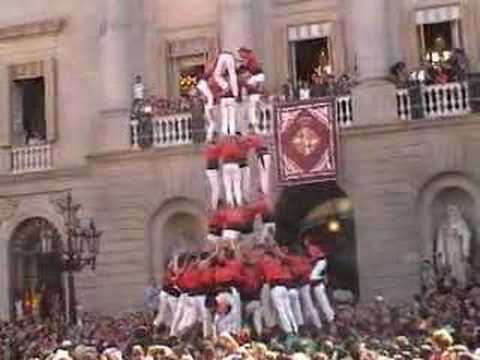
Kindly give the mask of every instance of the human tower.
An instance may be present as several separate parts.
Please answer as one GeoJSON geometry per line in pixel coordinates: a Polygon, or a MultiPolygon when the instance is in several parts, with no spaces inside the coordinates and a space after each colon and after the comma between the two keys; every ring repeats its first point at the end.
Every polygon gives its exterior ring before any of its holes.
{"type": "Polygon", "coordinates": [[[272,157],[265,139],[255,132],[258,128],[258,106],[264,90],[265,76],[253,51],[246,48],[240,48],[235,54],[231,52],[222,52],[206,66],[205,74],[199,82],[197,88],[205,99],[205,114],[207,125],[205,160],[206,164],[206,177],[208,181],[209,203],[209,228],[208,241],[217,244],[220,240],[228,241],[234,244],[240,240],[246,241],[253,240],[255,220],[261,219],[262,229],[260,236],[254,239],[263,243],[274,232],[273,210],[270,185],[272,157]],[[252,186],[252,173],[258,174],[258,186],[252,186]]]}
{"type": "Polygon", "coordinates": [[[277,246],[273,240],[275,229],[270,182],[272,157],[265,139],[255,131],[258,127],[258,108],[264,88],[265,77],[252,49],[240,48],[235,53],[224,51],[206,65],[206,71],[196,88],[204,99],[207,128],[205,157],[209,199],[209,222],[206,246],[202,252],[179,254],[170,259],[165,272],[159,299],[159,308],[154,322],[154,326],[166,325],[170,336],[176,337],[188,334],[195,324],[201,324],[204,337],[224,333],[239,333],[246,321],[250,321],[255,333],[260,336],[268,329],[280,328],[284,334],[296,334],[303,325],[311,324],[320,331],[322,327],[320,309],[329,323],[334,320],[334,312],[327,297],[324,279],[326,264],[326,255],[322,248],[311,239],[308,233],[300,236],[305,248],[297,252],[277,246]],[[252,191],[252,172],[258,173],[258,191],[252,191]],[[262,223],[259,232],[254,231],[258,222],[262,223]]]}

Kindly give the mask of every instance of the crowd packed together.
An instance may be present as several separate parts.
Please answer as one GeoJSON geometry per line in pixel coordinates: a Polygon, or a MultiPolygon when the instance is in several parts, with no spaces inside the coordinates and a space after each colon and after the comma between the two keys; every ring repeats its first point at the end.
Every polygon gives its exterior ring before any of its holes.
{"type": "Polygon", "coordinates": [[[381,359],[480,359],[480,286],[474,284],[464,288],[458,286],[454,280],[441,276],[432,282],[425,262],[422,272],[423,290],[409,302],[393,305],[379,294],[371,303],[358,303],[346,292],[330,291],[325,271],[327,251],[305,236],[302,251],[294,251],[274,245],[259,245],[243,246],[233,249],[226,244],[214,251],[184,254],[175,257],[168,263],[162,288],[146,301],[147,309],[142,312],[125,314],[117,317],[104,317],[86,313],[81,315],[77,324],[69,326],[57,320],[26,318],[0,324],[0,358],[5,360],[36,359],[62,360],[181,359],[381,359]]]}

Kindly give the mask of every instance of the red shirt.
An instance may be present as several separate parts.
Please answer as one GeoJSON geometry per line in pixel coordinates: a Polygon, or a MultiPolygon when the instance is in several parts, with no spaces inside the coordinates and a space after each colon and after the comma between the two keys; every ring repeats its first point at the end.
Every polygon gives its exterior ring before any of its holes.
{"type": "Polygon", "coordinates": [[[242,277],[243,272],[242,269],[242,264],[237,260],[229,260],[222,264],[216,264],[214,268],[214,280],[216,285],[219,286],[226,285],[230,285],[234,283],[239,283],[242,277]]]}
{"type": "Polygon", "coordinates": [[[265,255],[258,265],[262,276],[262,277],[266,283],[287,283],[292,282],[293,278],[291,273],[287,266],[283,264],[281,260],[271,255],[265,255]]]}
{"type": "Polygon", "coordinates": [[[198,287],[202,288],[203,289],[207,289],[213,286],[215,282],[215,272],[213,267],[209,265],[209,267],[202,269],[198,269],[198,287]]]}
{"type": "Polygon", "coordinates": [[[238,141],[234,140],[235,141],[228,141],[221,145],[221,158],[224,163],[237,163],[241,162],[244,158],[244,150],[241,145],[238,141]]]}
{"type": "Polygon", "coordinates": [[[236,207],[226,208],[223,212],[223,224],[225,229],[240,230],[247,227],[252,225],[255,219],[255,212],[251,208],[246,206],[236,207]]]}
{"type": "Polygon", "coordinates": [[[257,134],[251,134],[246,137],[245,142],[249,143],[248,144],[249,149],[253,149],[255,150],[257,154],[263,154],[267,152],[267,148],[264,140],[263,137],[257,134]]]}
{"type": "Polygon", "coordinates": [[[247,138],[243,137],[239,139],[238,142],[240,146],[242,159],[243,162],[247,162],[249,153],[252,148],[251,144],[248,140],[247,138]]]}
{"type": "Polygon", "coordinates": [[[310,257],[291,254],[286,256],[286,262],[290,269],[295,280],[304,281],[309,281],[310,275],[313,268],[310,257]]]}
{"type": "Polygon", "coordinates": [[[214,161],[219,161],[221,154],[221,146],[217,144],[211,143],[209,144],[208,144],[205,150],[205,158],[207,162],[214,161]]]}
{"type": "Polygon", "coordinates": [[[262,281],[262,277],[260,272],[257,266],[247,265],[243,265],[243,275],[240,284],[239,288],[241,293],[248,297],[256,298],[259,294],[262,286],[263,285],[262,281]]]}
{"type": "Polygon", "coordinates": [[[273,217],[274,211],[274,209],[270,199],[268,196],[262,196],[261,198],[254,202],[250,205],[251,210],[256,214],[260,214],[263,217],[273,217]]]}
{"type": "Polygon", "coordinates": [[[225,219],[225,210],[221,209],[222,210],[218,210],[211,215],[208,220],[208,224],[209,230],[210,233],[219,234],[223,228],[224,227],[225,219]]]}
{"type": "Polygon", "coordinates": [[[199,282],[198,273],[198,268],[196,267],[188,267],[186,270],[181,273],[177,280],[177,283],[180,289],[184,291],[192,291],[198,289],[199,282]]]}

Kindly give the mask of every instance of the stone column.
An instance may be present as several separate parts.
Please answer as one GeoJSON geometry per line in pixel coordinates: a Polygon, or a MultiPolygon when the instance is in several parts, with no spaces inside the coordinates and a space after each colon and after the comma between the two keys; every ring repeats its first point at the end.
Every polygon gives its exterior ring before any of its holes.
{"type": "Polygon", "coordinates": [[[104,0],[105,12],[104,18],[100,25],[100,33],[99,46],[100,56],[99,85],[101,89],[100,96],[100,119],[94,127],[96,151],[101,152],[124,150],[130,146],[129,112],[131,100],[131,84],[133,80],[132,68],[130,59],[135,55],[130,53],[132,30],[132,2],[128,0],[104,0]]]}
{"type": "Polygon", "coordinates": [[[220,25],[219,30],[220,44],[223,49],[234,50],[242,46],[254,47],[254,36],[252,16],[252,0],[220,0],[219,5],[220,25]]]}
{"type": "Polygon", "coordinates": [[[347,11],[349,21],[350,33],[353,38],[351,43],[353,47],[351,54],[354,56],[357,73],[357,80],[361,83],[353,91],[354,120],[356,125],[372,125],[395,121],[397,117],[396,93],[394,85],[387,81],[391,64],[391,57],[389,49],[390,35],[388,15],[387,0],[351,0],[347,2],[349,7],[347,11]]]}

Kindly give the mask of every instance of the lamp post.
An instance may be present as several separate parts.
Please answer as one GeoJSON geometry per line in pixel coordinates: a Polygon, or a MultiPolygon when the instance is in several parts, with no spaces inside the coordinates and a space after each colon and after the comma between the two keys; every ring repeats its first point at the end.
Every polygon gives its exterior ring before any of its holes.
{"type": "Polygon", "coordinates": [[[100,248],[100,240],[102,232],[97,230],[94,220],[90,218],[87,225],[78,217],[78,213],[81,208],[81,204],[74,204],[70,190],[65,197],[55,201],[58,211],[63,215],[64,221],[66,240],[66,249],[62,250],[62,270],[67,273],[67,319],[70,324],[75,324],[77,321],[77,316],[75,286],[75,279],[74,274],[83,270],[85,267],[90,266],[91,270],[95,271],[97,258],[100,248]]]}

